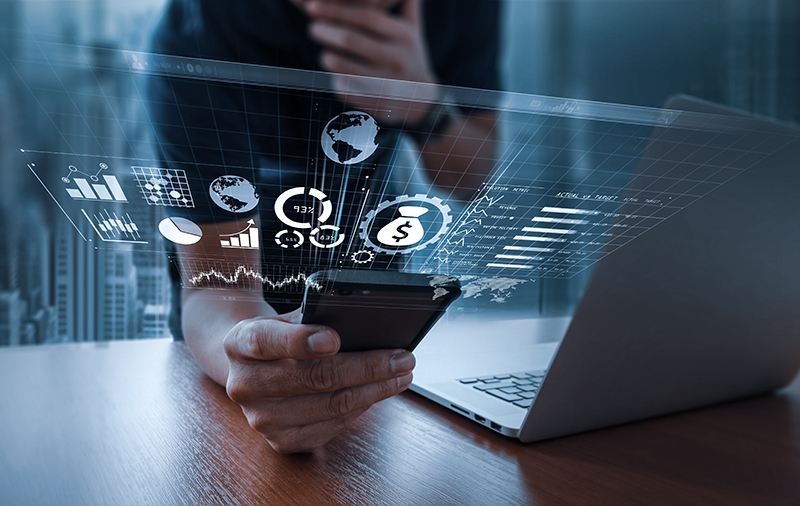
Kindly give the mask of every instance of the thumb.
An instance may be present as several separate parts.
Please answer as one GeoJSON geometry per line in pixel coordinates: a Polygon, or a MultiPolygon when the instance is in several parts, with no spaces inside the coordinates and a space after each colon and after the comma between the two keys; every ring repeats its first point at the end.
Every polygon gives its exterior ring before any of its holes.
{"type": "Polygon", "coordinates": [[[340,346],[340,340],[335,330],[319,325],[291,323],[280,317],[258,317],[240,322],[225,336],[224,346],[227,357],[242,360],[255,360],[266,361],[290,358],[300,360],[308,360],[330,356],[336,353],[340,346]]]}
{"type": "Polygon", "coordinates": [[[422,0],[404,0],[401,12],[401,16],[408,21],[413,23],[418,26],[421,24],[421,4],[422,0]]]}

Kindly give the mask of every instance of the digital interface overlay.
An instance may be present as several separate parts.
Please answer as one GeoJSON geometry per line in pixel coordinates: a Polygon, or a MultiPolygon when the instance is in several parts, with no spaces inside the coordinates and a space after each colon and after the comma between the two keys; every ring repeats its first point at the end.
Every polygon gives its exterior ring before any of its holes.
{"type": "MultiPolygon", "coordinates": [[[[307,160],[306,173],[306,186],[285,185],[274,195],[265,192],[253,166],[231,166],[228,175],[211,180],[190,177],[181,166],[165,166],[148,154],[134,158],[105,156],[99,139],[94,154],[24,149],[30,169],[83,239],[105,249],[126,242],[164,254],[152,236],[183,245],[214,243],[225,252],[202,259],[173,259],[193,274],[183,280],[183,285],[222,289],[245,285],[277,292],[302,290],[304,279],[314,271],[306,267],[397,268],[459,276],[469,294],[489,294],[488,300],[502,302],[517,287],[543,279],[571,279],[592,267],[595,263],[747,169],[715,159],[709,152],[708,163],[686,166],[668,154],[642,156],[657,129],[707,133],[710,140],[721,131],[741,131],[747,124],[717,116],[595,102],[477,90],[476,103],[491,103],[499,118],[495,170],[467,202],[446,188],[432,188],[426,193],[404,190],[405,181],[397,179],[381,186],[368,186],[368,176],[357,172],[356,160],[375,152],[377,127],[368,115],[351,112],[342,126],[325,137],[308,139],[313,159],[307,160]],[[199,200],[210,201],[233,219],[243,214],[242,226],[230,232],[199,234],[190,224],[199,200]],[[365,184],[353,191],[318,184],[318,172],[343,174],[365,184]],[[238,262],[236,252],[266,249],[260,273],[238,262]],[[248,223],[246,213],[258,209],[262,216],[273,212],[281,226],[248,223]],[[166,207],[181,210],[188,218],[163,221],[166,207]],[[51,160],[43,174],[39,157],[51,160]],[[350,134],[351,122],[362,130],[350,134]]],[[[132,53],[122,52],[115,64],[137,76],[149,72],[179,77],[189,71],[189,60],[142,53],[137,56],[139,65],[130,67],[132,53]]],[[[295,77],[284,80],[291,89],[317,89],[312,73],[300,75],[290,69],[263,69],[276,83],[275,73],[295,77]]],[[[235,64],[215,62],[215,70],[186,78],[233,82],[235,64]]],[[[405,161],[395,160],[407,174],[422,171],[419,160],[405,161]]],[[[259,69],[250,67],[245,84],[258,85],[259,69]]]]}

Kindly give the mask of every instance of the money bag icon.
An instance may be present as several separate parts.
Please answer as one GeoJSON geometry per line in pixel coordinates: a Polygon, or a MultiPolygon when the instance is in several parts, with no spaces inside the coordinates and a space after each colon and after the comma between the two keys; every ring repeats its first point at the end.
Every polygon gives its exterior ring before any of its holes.
{"type": "Polygon", "coordinates": [[[425,234],[422,224],[418,218],[429,211],[426,207],[412,206],[402,206],[398,208],[401,216],[383,227],[377,234],[377,239],[381,244],[394,247],[410,246],[422,240],[425,234]]]}

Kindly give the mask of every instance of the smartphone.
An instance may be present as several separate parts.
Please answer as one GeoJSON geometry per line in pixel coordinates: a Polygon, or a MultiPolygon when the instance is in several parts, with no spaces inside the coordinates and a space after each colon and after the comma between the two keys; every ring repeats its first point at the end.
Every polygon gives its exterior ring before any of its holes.
{"type": "Polygon", "coordinates": [[[412,351],[444,313],[447,307],[462,294],[458,278],[443,275],[419,274],[380,270],[331,269],[312,274],[307,280],[301,309],[302,315],[301,322],[326,325],[336,330],[341,339],[341,351],[359,351],[401,348],[412,351]]]}

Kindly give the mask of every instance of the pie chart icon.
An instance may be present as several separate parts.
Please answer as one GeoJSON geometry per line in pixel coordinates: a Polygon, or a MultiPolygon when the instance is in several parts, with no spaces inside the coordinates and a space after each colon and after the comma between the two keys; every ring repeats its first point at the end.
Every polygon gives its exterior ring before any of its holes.
{"type": "Polygon", "coordinates": [[[191,245],[199,242],[202,237],[202,231],[198,225],[187,219],[178,217],[169,217],[160,222],[158,228],[160,233],[168,240],[174,243],[182,245],[191,245]]]}

